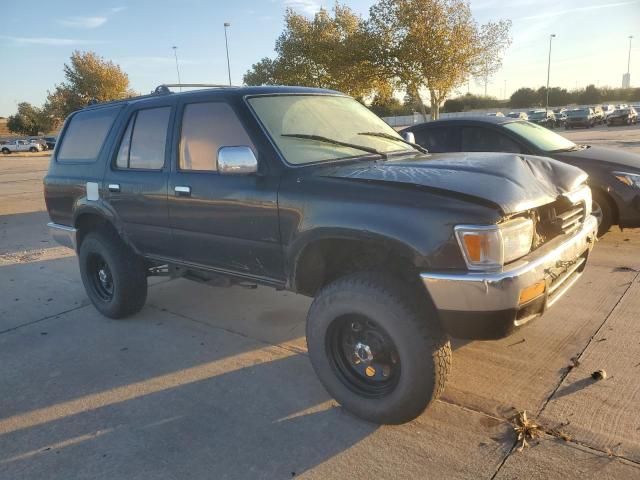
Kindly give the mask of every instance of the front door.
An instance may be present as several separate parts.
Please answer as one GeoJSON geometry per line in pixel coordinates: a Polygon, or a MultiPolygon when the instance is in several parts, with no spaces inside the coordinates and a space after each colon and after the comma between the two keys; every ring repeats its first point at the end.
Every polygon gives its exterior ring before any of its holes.
{"type": "Polygon", "coordinates": [[[175,155],[169,186],[169,218],[177,253],[180,259],[191,264],[262,279],[280,281],[284,279],[283,262],[279,233],[277,201],[278,178],[267,175],[223,175],[218,173],[217,162],[218,149],[227,146],[250,146],[260,162],[260,155],[232,107],[224,101],[205,101],[182,104],[179,110],[179,137],[176,142],[175,155]]]}
{"type": "Polygon", "coordinates": [[[146,104],[144,108],[130,111],[122,132],[118,137],[120,141],[104,177],[104,189],[108,203],[113,208],[128,240],[143,254],[150,255],[167,256],[171,254],[171,231],[168,224],[167,190],[169,174],[169,147],[173,108],[169,103],[150,105],[146,104]]]}

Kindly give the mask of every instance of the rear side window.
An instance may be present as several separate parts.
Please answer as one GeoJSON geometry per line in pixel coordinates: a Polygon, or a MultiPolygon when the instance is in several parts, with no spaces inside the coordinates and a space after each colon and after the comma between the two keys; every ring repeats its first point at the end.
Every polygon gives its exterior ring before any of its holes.
{"type": "Polygon", "coordinates": [[[165,162],[165,152],[169,119],[171,111],[171,107],[161,107],[136,111],[130,119],[119,148],[116,160],[116,167],[123,169],[150,169],[157,170],[162,168],[165,162]]]}
{"type": "Polygon", "coordinates": [[[457,129],[448,127],[439,127],[437,128],[426,128],[414,131],[415,138],[417,143],[433,153],[452,152],[459,151],[457,137],[457,129]]]}
{"type": "Polygon", "coordinates": [[[521,148],[517,143],[504,135],[489,129],[480,127],[466,127],[462,129],[461,142],[461,150],[467,152],[502,152],[521,153],[521,148]]]}
{"type": "Polygon", "coordinates": [[[62,162],[95,162],[105,141],[108,133],[121,107],[120,106],[110,107],[78,112],[71,119],[69,124],[66,128],[62,142],[57,153],[57,161],[62,162]]]}
{"type": "Polygon", "coordinates": [[[179,168],[183,170],[206,171],[217,171],[217,158],[219,147],[230,146],[253,146],[249,137],[233,110],[228,104],[220,102],[191,103],[185,106],[182,122],[180,145],[179,168]]]}

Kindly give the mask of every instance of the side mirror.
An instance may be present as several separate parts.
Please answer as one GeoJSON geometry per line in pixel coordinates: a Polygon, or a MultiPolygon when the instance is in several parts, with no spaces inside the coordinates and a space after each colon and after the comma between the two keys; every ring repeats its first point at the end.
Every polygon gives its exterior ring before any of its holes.
{"type": "Polygon", "coordinates": [[[403,132],[402,135],[403,139],[408,142],[416,144],[415,138],[415,136],[413,132],[403,132]]]}
{"type": "Polygon", "coordinates": [[[252,149],[247,146],[234,146],[230,147],[223,147],[218,150],[218,170],[220,174],[227,175],[243,175],[256,173],[258,169],[258,163],[252,149]]]}

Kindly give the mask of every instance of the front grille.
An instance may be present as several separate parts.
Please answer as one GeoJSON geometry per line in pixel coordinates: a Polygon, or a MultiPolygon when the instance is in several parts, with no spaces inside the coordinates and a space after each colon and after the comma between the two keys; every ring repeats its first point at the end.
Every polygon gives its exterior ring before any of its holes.
{"type": "Polygon", "coordinates": [[[567,198],[564,197],[552,203],[539,208],[537,217],[536,230],[539,245],[557,236],[567,234],[572,234],[579,230],[586,218],[586,205],[584,201],[573,203],[567,198]]]}

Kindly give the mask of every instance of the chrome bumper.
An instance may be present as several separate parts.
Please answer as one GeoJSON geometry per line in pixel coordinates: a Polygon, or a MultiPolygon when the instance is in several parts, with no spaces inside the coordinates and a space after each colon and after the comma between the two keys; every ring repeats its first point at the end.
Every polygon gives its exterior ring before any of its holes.
{"type": "Polygon", "coordinates": [[[77,229],[64,225],[49,222],[47,225],[50,234],[56,242],[66,247],[76,250],[76,239],[77,229]]]}
{"type": "Polygon", "coordinates": [[[597,229],[596,217],[589,215],[580,230],[568,238],[560,237],[549,242],[522,259],[511,264],[499,272],[432,273],[422,273],[421,278],[436,307],[440,311],[459,312],[463,313],[510,311],[514,312],[513,325],[517,326],[540,314],[559,299],[579,277],[584,267],[587,257],[595,242],[597,229]],[[526,317],[519,318],[518,311],[522,306],[519,302],[522,290],[542,280],[546,281],[544,300],[539,311],[528,311],[526,317]]]}

